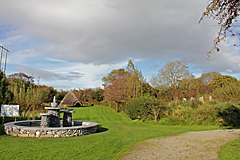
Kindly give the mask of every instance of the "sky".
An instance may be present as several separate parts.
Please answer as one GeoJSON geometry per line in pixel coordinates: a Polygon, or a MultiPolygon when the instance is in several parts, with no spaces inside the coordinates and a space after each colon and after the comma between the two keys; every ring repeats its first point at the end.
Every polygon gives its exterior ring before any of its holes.
{"type": "MultiPolygon", "coordinates": [[[[147,82],[169,61],[182,60],[188,63],[190,72],[197,77],[206,72],[217,71],[225,75],[230,75],[239,79],[240,75],[240,48],[233,45],[238,43],[236,39],[229,37],[220,45],[220,52],[213,52],[209,60],[207,60],[206,52],[212,49],[213,41],[217,34],[219,28],[216,21],[209,19],[205,19],[199,25],[198,22],[207,5],[208,0],[113,0],[32,0],[0,0],[1,5],[0,10],[0,46],[3,46],[10,51],[7,57],[6,75],[22,72],[35,77],[35,81],[40,84],[54,87],[56,89],[68,90],[78,88],[82,89],[91,88],[102,87],[102,83],[101,79],[114,69],[126,68],[129,59],[132,59],[137,69],[141,71],[147,82]]],[[[4,61],[4,53],[1,61],[4,61]]],[[[3,62],[0,67],[3,68],[4,64],[3,62]]]]}

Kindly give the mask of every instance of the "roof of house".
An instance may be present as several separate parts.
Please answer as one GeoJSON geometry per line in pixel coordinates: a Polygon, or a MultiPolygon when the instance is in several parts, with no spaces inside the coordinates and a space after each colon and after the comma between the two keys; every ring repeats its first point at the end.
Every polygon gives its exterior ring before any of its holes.
{"type": "Polygon", "coordinates": [[[66,107],[64,108],[69,107],[78,107],[83,106],[82,104],[75,94],[71,91],[69,91],[65,96],[59,105],[59,106],[66,107]]]}

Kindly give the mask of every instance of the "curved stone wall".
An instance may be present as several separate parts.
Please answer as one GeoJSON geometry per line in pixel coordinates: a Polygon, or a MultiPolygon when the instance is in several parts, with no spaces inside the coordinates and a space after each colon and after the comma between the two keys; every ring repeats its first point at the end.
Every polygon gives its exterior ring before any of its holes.
{"type": "Polygon", "coordinates": [[[66,137],[79,136],[94,133],[97,131],[97,126],[98,124],[94,122],[78,121],[73,121],[73,126],[69,127],[55,127],[41,128],[40,126],[41,120],[32,120],[30,121],[22,121],[5,123],[4,125],[5,133],[12,136],[25,137],[39,137],[37,138],[44,137],[66,137]]]}

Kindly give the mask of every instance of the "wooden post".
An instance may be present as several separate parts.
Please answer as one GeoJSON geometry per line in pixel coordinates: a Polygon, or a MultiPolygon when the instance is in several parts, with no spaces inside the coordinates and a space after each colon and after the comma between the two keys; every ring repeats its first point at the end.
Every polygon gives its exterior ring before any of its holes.
{"type": "Polygon", "coordinates": [[[1,49],[0,62],[0,70],[1,68],[2,55],[3,47],[1,45],[1,49]]]}
{"type": "Polygon", "coordinates": [[[5,58],[4,69],[4,74],[6,70],[7,55],[8,51],[9,50],[6,50],[5,58]]]}
{"type": "Polygon", "coordinates": [[[2,124],[4,124],[4,117],[2,117],[2,124]]]}

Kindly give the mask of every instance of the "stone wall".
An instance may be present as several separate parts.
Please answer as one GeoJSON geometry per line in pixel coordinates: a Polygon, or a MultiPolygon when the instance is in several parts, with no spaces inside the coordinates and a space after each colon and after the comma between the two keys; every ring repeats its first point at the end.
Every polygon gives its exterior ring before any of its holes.
{"type": "Polygon", "coordinates": [[[91,122],[89,122],[73,121],[77,124],[83,124],[80,126],[64,127],[48,128],[34,127],[38,125],[36,124],[41,122],[37,121],[23,121],[21,122],[12,122],[4,124],[5,133],[12,136],[25,137],[39,137],[37,138],[44,137],[68,137],[79,136],[94,133],[97,131],[97,123],[91,122]],[[30,127],[30,125],[33,125],[33,127],[30,127]]]}

